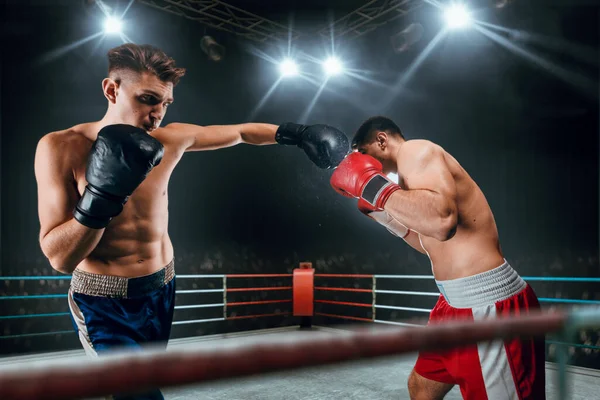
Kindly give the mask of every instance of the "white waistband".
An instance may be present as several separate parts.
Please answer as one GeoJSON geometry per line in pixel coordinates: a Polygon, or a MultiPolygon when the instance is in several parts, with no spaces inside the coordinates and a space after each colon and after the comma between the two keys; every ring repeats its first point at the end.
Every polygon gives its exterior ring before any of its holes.
{"type": "Polygon", "coordinates": [[[472,276],[452,280],[440,281],[435,280],[438,288],[450,306],[457,308],[470,308],[492,304],[509,298],[518,293],[526,287],[526,283],[510,265],[506,260],[503,264],[491,270],[472,276]]]}

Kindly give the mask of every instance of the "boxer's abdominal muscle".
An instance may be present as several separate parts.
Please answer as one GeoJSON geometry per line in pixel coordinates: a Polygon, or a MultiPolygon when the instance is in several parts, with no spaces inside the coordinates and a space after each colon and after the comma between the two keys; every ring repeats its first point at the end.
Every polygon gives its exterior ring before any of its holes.
{"type": "MultiPolygon", "coordinates": [[[[173,248],[168,233],[168,202],[167,187],[170,176],[177,160],[166,155],[160,165],[153,169],[147,177],[134,192],[127,202],[121,214],[113,219],[107,227],[98,245],[91,253],[78,267],[81,270],[93,273],[122,276],[139,276],[153,273],[168,264],[173,258],[173,248]]],[[[78,190],[82,194],[86,184],[85,179],[79,179],[78,184],[78,190]]]]}

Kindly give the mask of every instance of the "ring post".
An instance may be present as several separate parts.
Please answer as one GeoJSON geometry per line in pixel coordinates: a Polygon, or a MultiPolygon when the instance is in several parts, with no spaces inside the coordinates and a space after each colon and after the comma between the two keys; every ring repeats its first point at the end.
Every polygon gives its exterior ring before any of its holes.
{"type": "Polygon", "coordinates": [[[314,270],[311,262],[301,262],[298,268],[294,269],[293,274],[293,315],[299,317],[300,317],[300,328],[311,328],[312,324],[312,319],[314,312],[314,270]]]}

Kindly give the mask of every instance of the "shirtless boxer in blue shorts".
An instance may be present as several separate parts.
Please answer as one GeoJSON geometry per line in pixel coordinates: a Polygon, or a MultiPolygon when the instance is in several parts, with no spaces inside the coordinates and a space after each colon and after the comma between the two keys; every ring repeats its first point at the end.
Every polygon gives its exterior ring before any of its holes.
{"type": "MultiPolygon", "coordinates": [[[[168,232],[168,182],[175,167],[185,152],[218,149],[244,143],[256,145],[277,144],[299,146],[319,168],[331,168],[337,165],[349,151],[348,138],[337,129],[324,125],[309,126],[287,123],[280,125],[249,123],[235,125],[209,126],[175,123],[160,127],[169,106],[173,103],[173,89],[186,72],[161,50],[147,45],[126,44],[108,51],[109,74],[102,82],[103,92],[108,102],[107,112],[101,120],[81,124],[45,135],[38,143],[35,158],[41,249],[55,270],[72,276],[68,299],[73,321],[83,347],[88,354],[95,355],[120,347],[137,348],[150,343],[166,344],[169,338],[173,316],[175,292],[174,250],[168,232]]],[[[114,398],[163,399],[159,389],[137,396],[116,396],[114,398]]]]}

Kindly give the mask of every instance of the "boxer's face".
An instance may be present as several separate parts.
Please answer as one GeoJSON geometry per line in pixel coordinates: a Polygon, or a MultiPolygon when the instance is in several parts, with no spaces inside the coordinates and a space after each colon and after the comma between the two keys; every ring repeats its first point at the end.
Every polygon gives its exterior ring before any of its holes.
{"type": "Polygon", "coordinates": [[[388,136],[385,132],[379,132],[371,136],[370,140],[358,146],[357,149],[361,153],[369,155],[381,162],[384,174],[395,173],[397,172],[397,166],[389,147],[388,136]]]}
{"type": "Polygon", "coordinates": [[[114,105],[115,111],[120,122],[138,127],[150,132],[159,127],[165,116],[168,107],[173,101],[173,83],[161,81],[156,75],[148,73],[125,76],[118,85],[115,83],[114,91],[116,95],[114,105]]]}

